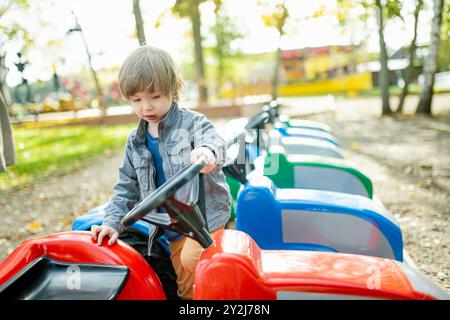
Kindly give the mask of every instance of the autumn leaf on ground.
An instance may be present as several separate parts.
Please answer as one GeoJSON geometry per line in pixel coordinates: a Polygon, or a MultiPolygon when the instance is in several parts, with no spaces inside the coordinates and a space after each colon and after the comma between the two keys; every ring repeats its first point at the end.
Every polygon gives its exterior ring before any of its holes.
{"type": "Polygon", "coordinates": [[[355,151],[357,151],[361,149],[361,145],[359,143],[355,142],[354,142],[352,143],[351,144],[351,149],[355,151]]]}
{"type": "Polygon", "coordinates": [[[28,232],[33,233],[37,232],[42,230],[42,224],[37,220],[33,220],[32,222],[28,224],[25,228],[28,232]]]}

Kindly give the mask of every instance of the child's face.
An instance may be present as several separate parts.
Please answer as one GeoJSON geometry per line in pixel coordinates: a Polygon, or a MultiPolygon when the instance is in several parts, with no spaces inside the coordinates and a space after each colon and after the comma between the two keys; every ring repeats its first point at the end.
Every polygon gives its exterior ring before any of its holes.
{"type": "Polygon", "coordinates": [[[168,111],[172,103],[172,97],[164,95],[159,91],[150,92],[146,91],[141,91],[136,93],[129,98],[131,104],[136,114],[141,118],[152,124],[157,124],[164,116],[168,111]]]}

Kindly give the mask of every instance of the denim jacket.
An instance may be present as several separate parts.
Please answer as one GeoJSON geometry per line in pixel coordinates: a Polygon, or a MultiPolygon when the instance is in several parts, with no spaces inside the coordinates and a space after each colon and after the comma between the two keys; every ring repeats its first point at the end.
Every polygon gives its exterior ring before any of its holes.
{"type": "MultiPolygon", "coordinates": [[[[190,164],[190,154],[192,147],[197,148],[203,146],[211,149],[217,160],[216,170],[204,175],[205,199],[205,204],[207,225],[210,232],[224,226],[230,218],[230,193],[229,188],[225,180],[225,176],[221,170],[226,158],[225,142],[205,116],[199,113],[179,107],[175,101],[167,113],[161,120],[158,126],[159,137],[158,142],[159,151],[161,155],[164,174],[168,180],[190,164]]],[[[123,163],[119,169],[118,181],[113,189],[114,194],[105,209],[105,216],[103,224],[122,232],[121,219],[138,203],[145,198],[155,190],[155,177],[156,173],[153,163],[152,156],[146,144],[146,131],[149,124],[144,120],[140,120],[138,127],[127,138],[123,163]]],[[[149,240],[148,253],[150,254],[152,242],[158,229],[151,224],[149,232],[149,240]]],[[[187,199],[188,188],[181,188],[176,196],[180,200],[187,199]]]]}

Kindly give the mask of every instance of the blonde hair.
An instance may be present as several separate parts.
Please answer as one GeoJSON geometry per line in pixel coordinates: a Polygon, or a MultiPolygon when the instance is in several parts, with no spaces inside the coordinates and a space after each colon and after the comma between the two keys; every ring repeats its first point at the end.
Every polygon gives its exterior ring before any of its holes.
{"type": "Polygon", "coordinates": [[[141,91],[146,91],[153,92],[158,91],[167,96],[171,95],[176,102],[179,96],[180,91],[184,85],[183,81],[177,71],[173,60],[167,52],[159,48],[148,46],[142,46],[137,49],[128,56],[121,67],[119,74],[119,84],[122,95],[127,99],[134,94],[141,91]]]}

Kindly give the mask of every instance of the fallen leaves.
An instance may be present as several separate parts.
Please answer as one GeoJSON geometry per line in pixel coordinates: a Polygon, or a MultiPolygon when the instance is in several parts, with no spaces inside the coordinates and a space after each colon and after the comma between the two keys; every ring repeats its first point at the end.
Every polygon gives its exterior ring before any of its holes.
{"type": "Polygon", "coordinates": [[[25,228],[26,231],[33,234],[39,232],[43,230],[43,225],[40,221],[36,220],[33,220],[32,222],[28,224],[25,228]]]}
{"type": "Polygon", "coordinates": [[[353,151],[357,151],[361,150],[361,145],[359,143],[355,142],[352,142],[350,146],[353,151]]]}

